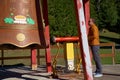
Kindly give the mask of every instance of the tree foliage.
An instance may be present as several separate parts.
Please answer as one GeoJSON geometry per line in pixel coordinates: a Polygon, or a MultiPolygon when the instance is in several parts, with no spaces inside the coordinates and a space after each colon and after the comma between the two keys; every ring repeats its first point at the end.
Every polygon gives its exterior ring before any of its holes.
{"type": "Polygon", "coordinates": [[[97,20],[97,23],[100,29],[105,28],[107,29],[116,31],[115,27],[118,22],[119,17],[118,12],[117,6],[118,4],[117,5],[115,0],[91,0],[91,7],[90,5],[91,9],[91,16],[97,20]]]}
{"type": "MultiPolygon", "coordinates": [[[[74,3],[73,1],[75,0],[48,0],[48,7],[50,28],[50,35],[53,36],[77,36],[78,33],[76,24],[76,19],[74,7],[74,3]]],[[[90,0],[90,13],[91,17],[96,19],[96,22],[99,28],[99,29],[103,29],[103,28],[116,32],[120,32],[120,4],[120,0],[90,0]]]]}
{"type": "Polygon", "coordinates": [[[77,30],[76,23],[74,9],[74,7],[73,0],[50,0],[49,3],[49,14],[50,28],[50,32],[51,36],[75,36],[77,33],[76,28],[77,30]]]}

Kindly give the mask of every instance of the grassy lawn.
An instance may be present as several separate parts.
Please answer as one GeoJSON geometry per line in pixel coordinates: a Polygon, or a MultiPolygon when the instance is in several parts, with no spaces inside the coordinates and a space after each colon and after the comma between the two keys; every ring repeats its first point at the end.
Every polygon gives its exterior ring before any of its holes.
{"type": "Polygon", "coordinates": [[[119,34],[112,32],[101,32],[100,35],[100,42],[115,42],[115,43],[120,45],[120,34],[119,34]]]}
{"type": "MultiPolygon", "coordinates": [[[[115,53],[115,58],[116,64],[120,64],[120,58],[119,60],[120,54],[120,34],[119,34],[112,32],[106,31],[108,32],[101,32],[100,35],[100,42],[114,42],[117,47],[119,44],[119,48],[116,48],[115,53]]],[[[111,64],[112,62],[111,63],[112,59],[110,58],[102,58],[102,63],[105,64],[111,64]]],[[[112,51],[108,49],[107,49],[101,49],[100,52],[103,53],[108,53],[112,51]]]]}
{"type": "MultiPolygon", "coordinates": [[[[117,46],[119,43],[120,45],[119,41],[120,43],[120,34],[115,33],[111,32],[106,32],[104,33],[100,33],[100,41],[103,42],[115,42],[117,46]]],[[[30,56],[30,50],[26,50],[22,49],[24,50],[5,50],[4,53],[4,57],[8,57],[23,56],[30,56]]],[[[26,59],[16,59],[8,60],[4,60],[4,64],[7,65],[12,65],[21,63],[25,65],[30,65],[31,63],[30,58],[26,59]]],[[[64,51],[61,47],[59,51],[58,50],[57,52],[58,48],[54,49],[56,48],[51,48],[51,55],[53,56],[54,54],[54,56],[58,53],[59,55],[63,55],[64,57],[64,51]]],[[[116,49],[115,52],[116,55],[115,56],[116,64],[120,64],[120,48],[118,49],[116,49]]],[[[110,57],[106,58],[101,58],[102,62],[102,64],[112,64],[112,58],[108,58],[110,57]]],[[[64,58],[60,58],[58,59],[57,57],[57,64],[60,65],[64,65],[65,63],[65,62],[64,58]]],[[[100,53],[107,53],[111,52],[111,49],[106,49],[102,48],[101,50],[100,48],[100,53]]],[[[40,63],[38,64],[45,65],[45,58],[40,58],[40,63]]],[[[40,55],[41,55],[45,56],[45,52],[44,49],[40,49],[40,55]]],[[[77,53],[79,53],[79,48],[75,48],[74,51],[75,49],[75,54],[77,57],[77,53]]],[[[76,56],[75,60],[76,58],[75,62],[75,64],[77,60],[78,60],[76,56]]],[[[1,51],[0,53],[0,58],[1,56],[1,51]]],[[[52,57],[52,62],[54,58],[52,57]]],[[[1,65],[1,60],[0,63],[1,65]]]]}

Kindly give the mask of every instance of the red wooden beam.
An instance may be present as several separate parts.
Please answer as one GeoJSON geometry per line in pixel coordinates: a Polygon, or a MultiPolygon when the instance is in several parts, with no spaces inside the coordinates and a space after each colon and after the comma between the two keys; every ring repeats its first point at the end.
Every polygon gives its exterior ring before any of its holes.
{"type": "Polygon", "coordinates": [[[84,12],[85,16],[85,20],[86,24],[87,33],[88,35],[88,31],[89,25],[88,24],[90,17],[90,0],[83,0],[84,12]]]}
{"type": "Polygon", "coordinates": [[[79,37],[53,37],[53,42],[67,42],[71,41],[72,42],[80,40],[79,39],[79,37]]]}
{"type": "Polygon", "coordinates": [[[45,36],[48,47],[45,48],[46,56],[46,60],[47,70],[48,72],[52,72],[51,58],[50,45],[50,38],[49,27],[48,14],[48,9],[47,0],[42,0],[43,2],[43,17],[45,24],[45,36]]]}
{"type": "MultiPolygon", "coordinates": [[[[93,80],[92,71],[92,69],[90,57],[88,44],[87,37],[87,35],[88,31],[87,33],[86,20],[86,16],[88,15],[85,15],[85,11],[84,12],[85,8],[83,5],[86,5],[86,1],[88,0],[74,0],[76,15],[77,24],[79,36],[80,48],[80,50],[82,58],[82,62],[84,73],[84,79],[87,80],[93,80]]],[[[86,14],[90,14],[91,13],[86,13],[86,14]]],[[[89,7],[88,5],[87,7],[89,7]]]]}

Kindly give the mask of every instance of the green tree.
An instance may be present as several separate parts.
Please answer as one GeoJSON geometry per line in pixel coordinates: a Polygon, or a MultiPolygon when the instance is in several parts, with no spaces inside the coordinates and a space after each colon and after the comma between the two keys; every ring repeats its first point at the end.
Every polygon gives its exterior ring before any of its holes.
{"type": "Polygon", "coordinates": [[[91,9],[91,16],[97,20],[97,23],[100,29],[103,28],[110,29],[114,28],[114,27],[117,23],[118,19],[118,15],[117,6],[115,2],[115,0],[91,0],[91,7],[90,5],[91,9]]]}
{"type": "Polygon", "coordinates": [[[118,19],[117,8],[114,0],[108,0],[110,1],[106,0],[104,0],[100,3],[103,3],[99,6],[101,6],[100,11],[100,15],[99,13],[100,16],[100,20],[105,24],[103,26],[107,28],[112,27],[116,25],[118,19]]]}
{"type": "Polygon", "coordinates": [[[115,27],[116,27],[116,30],[119,34],[120,32],[120,0],[116,0],[117,7],[118,15],[118,19],[117,23],[115,27]]]}
{"type": "MultiPolygon", "coordinates": [[[[76,36],[78,33],[76,25],[76,20],[74,7],[74,3],[73,1],[75,0],[48,0],[48,7],[50,28],[50,35],[53,36],[76,36]]],[[[90,0],[90,11],[91,17],[96,19],[96,22],[99,28],[101,29],[105,28],[110,30],[112,31],[119,32],[120,32],[120,31],[118,31],[118,28],[120,28],[120,1],[118,0],[90,0]]]]}
{"type": "Polygon", "coordinates": [[[49,0],[49,9],[48,7],[49,11],[49,15],[50,29],[50,35],[53,36],[73,36],[77,35],[77,31],[76,22],[74,8],[73,0],[49,0]]]}

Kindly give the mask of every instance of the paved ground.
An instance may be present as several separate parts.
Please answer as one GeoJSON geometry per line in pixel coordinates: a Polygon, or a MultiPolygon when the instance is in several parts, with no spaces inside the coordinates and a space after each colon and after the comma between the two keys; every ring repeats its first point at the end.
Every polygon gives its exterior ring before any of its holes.
{"type": "MultiPolygon", "coordinates": [[[[61,72],[60,71],[58,75],[59,79],[53,79],[53,78],[51,79],[51,75],[50,73],[46,73],[46,69],[45,66],[40,66],[39,65],[38,70],[34,71],[33,72],[29,66],[25,66],[20,64],[21,65],[9,66],[0,67],[0,80],[80,80],[84,80],[83,74],[82,73],[78,75],[79,74],[69,72],[67,73],[61,72]]],[[[120,65],[103,65],[103,72],[104,76],[100,78],[94,78],[94,80],[120,80],[120,65]]]]}
{"type": "Polygon", "coordinates": [[[104,64],[103,69],[103,75],[104,73],[103,77],[99,78],[95,78],[94,80],[120,80],[120,65],[107,65],[105,66],[104,64]]]}

